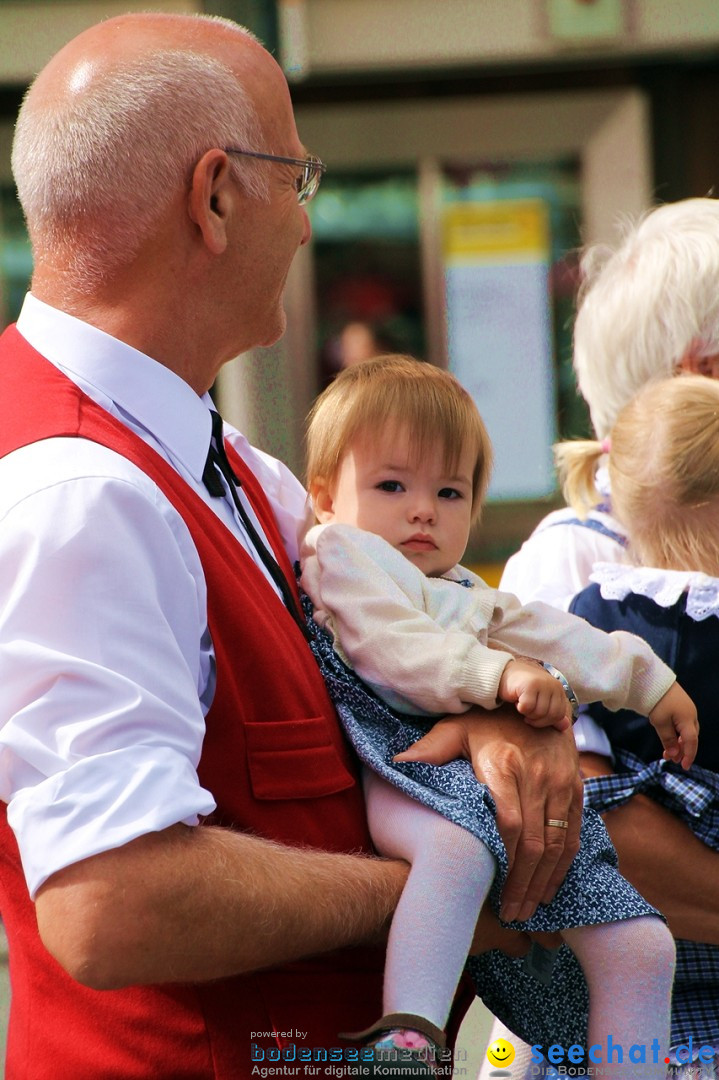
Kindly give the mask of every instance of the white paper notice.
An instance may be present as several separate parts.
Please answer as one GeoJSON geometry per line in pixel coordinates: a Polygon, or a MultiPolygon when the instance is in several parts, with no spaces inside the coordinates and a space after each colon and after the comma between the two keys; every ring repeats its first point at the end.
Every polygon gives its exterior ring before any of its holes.
{"type": "Polygon", "coordinates": [[[557,439],[549,276],[549,243],[546,205],[538,199],[447,203],[444,220],[444,241],[450,368],[472,395],[487,426],[496,453],[490,499],[524,499],[544,496],[556,488],[550,445],[557,439]]]}

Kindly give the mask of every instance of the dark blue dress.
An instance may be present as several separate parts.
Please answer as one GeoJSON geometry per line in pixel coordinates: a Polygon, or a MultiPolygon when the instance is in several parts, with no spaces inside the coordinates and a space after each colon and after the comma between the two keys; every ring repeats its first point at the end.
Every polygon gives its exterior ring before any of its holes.
{"type": "MultiPolygon", "coordinates": [[[[584,709],[606,732],[615,753],[615,775],[585,782],[585,803],[601,812],[620,806],[638,792],[648,796],[682,819],[705,844],[719,850],[719,598],[719,580],[694,574],[686,589],[687,575],[637,568],[599,565],[592,576],[597,579],[574,599],[570,609],[604,631],[624,629],[644,638],[677,675],[678,680],[697,706],[700,726],[699,748],[694,765],[687,771],[662,759],[659,739],[647,719],[627,710],[611,713],[598,703],[584,709]]],[[[672,1045],[686,1043],[691,1035],[695,1045],[719,1040],[719,947],[699,942],[677,940],[677,964],[672,1004],[672,1045]]],[[[691,874],[691,867],[680,867],[678,871],[691,874]]]]}

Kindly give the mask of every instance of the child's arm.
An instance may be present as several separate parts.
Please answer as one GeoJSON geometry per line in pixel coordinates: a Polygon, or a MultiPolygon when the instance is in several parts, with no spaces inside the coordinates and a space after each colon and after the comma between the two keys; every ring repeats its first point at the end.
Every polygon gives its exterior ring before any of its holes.
{"type": "Polygon", "coordinates": [[[696,708],[691,700],[679,684],[675,682],[650,712],[649,719],[657,732],[664,748],[664,758],[681,765],[684,769],[689,769],[697,753],[699,727],[696,708]]]}
{"type": "Polygon", "coordinates": [[[677,680],[674,674],[659,658],[645,641],[633,634],[620,630],[607,633],[592,626],[582,618],[538,602],[523,606],[510,594],[497,592],[494,617],[489,631],[491,643],[516,653],[549,661],[563,672],[581,704],[600,701],[610,710],[628,709],[648,717],[677,680]]]}
{"type": "Polygon", "coordinates": [[[311,529],[303,545],[303,586],[312,600],[319,617],[335,636],[335,647],[369,686],[395,708],[438,715],[463,712],[474,703],[493,710],[500,703],[499,686],[506,665],[515,658],[511,652],[489,647],[479,639],[491,616],[493,591],[482,584],[470,590],[455,582],[429,579],[400,553],[379,537],[350,526],[330,525],[311,529]]]}

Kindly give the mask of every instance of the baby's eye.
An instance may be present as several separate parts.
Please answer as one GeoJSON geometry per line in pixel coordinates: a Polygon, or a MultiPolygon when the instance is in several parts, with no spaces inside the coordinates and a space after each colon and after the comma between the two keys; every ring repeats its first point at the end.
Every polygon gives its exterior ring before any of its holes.
{"type": "Polygon", "coordinates": [[[383,491],[392,493],[404,490],[401,482],[394,480],[386,480],[377,484],[377,489],[383,491]]]}
{"type": "Polygon", "coordinates": [[[449,487],[445,487],[439,490],[438,494],[440,498],[449,499],[459,499],[463,498],[462,493],[456,489],[449,487]]]}

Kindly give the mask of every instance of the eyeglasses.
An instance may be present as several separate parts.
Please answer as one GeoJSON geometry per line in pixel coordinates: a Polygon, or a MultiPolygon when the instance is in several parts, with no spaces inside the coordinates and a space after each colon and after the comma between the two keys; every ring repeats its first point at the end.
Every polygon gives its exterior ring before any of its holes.
{"type": "Polygon", "coordinates": [[[326,170],[325,164],[317,157],[311,154],[302,159],[257,152],[231,147],[224,147],[225,152],[265,160],[275,161],[280,163],[294,165],[302,168],[302,172],[295,182],[299,205],[307,204],[315,195],[318,189],[322,175],[326,170]]]}

